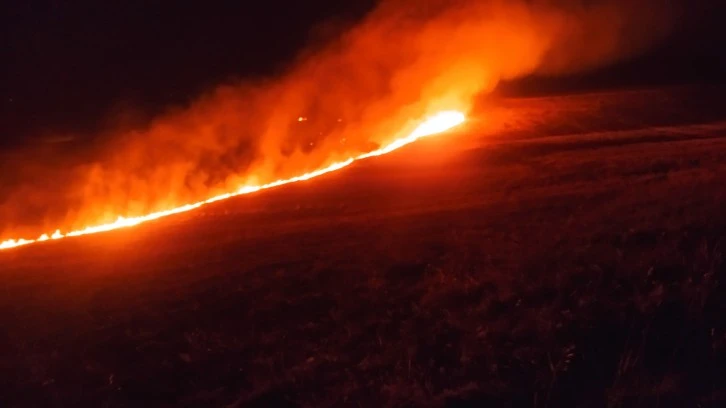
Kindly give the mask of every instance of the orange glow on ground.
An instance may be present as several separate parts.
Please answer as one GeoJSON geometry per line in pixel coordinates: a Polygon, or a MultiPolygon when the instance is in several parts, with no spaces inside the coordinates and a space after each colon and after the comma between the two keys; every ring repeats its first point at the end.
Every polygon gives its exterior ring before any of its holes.
{"type": "Polygon", "coordinates": [[[126,218],[121,216],[114,222],[95,226],[90,226],[83,229],[64,233],[58,230],[51,234],[45,233],[35,239],[10,239],[0,242],[0,250],[8,249],[36,243],[109,231],[138,225],[145,222],[154,220],[171,215],[189,211],[210,203],[283,185],[311,179],[346,167],[355,161],[386,154],[411,143],[421,138],[446,131],[462,123],[465,119],[464,113],[456,111],[442,111],[430,117],[423,122],[407,136],[395,140],[382,148],[342,161],[334,163],[328,166],[302,175],[257,186],[243,186],[237,191],[216,196],[203,201],[189,204],[163,211],[156,212],[142,216],[126,218]]]}

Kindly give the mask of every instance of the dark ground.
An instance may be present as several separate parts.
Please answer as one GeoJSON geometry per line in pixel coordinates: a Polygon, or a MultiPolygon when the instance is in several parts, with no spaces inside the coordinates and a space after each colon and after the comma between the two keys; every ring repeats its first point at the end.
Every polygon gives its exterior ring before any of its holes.
{"type": "Polygon", "coordinates": [[[0,407],[74,406],[527,406],[540,407],[581,406],[723,406],[726,402],[726,241],[726,101],[722,89],[676,88],[535,98],[509,98],[484,100],[464,128],[322,178],[217,204],[148,226],[0,252],[0,407]]]}

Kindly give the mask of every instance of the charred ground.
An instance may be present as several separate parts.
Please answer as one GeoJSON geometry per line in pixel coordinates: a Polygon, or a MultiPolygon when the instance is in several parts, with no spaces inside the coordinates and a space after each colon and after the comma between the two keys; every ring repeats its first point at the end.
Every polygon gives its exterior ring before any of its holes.
{"type": "Polygon", "coordinates": [[[726,110],[721,90],[676,88],[535,98],[507,98],[483,101],[466,127],[454,134],[429,140],[323,178],[217,204],[147,226],[0,253],[0,404],[4,406],[300,406],[359,405],[630,406],[720,406],[726,399],[726,299],[724,251],[726,188],[726,110]]]}

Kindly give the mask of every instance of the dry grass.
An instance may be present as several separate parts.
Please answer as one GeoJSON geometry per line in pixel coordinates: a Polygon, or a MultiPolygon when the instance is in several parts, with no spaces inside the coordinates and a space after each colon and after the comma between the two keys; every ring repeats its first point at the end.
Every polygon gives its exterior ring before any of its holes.
{"type": "Polygon", "coordinates": [[[0,330],[0,406],[529,406],[721,406],[726,400],[726,290],[724,192],[723,127],[674,126],[638,112],[646,99],[639,93],[506,101],[500,122],[493,121],[446,140],[434,140],[328,178],[219,205],[139,229],[1,253],[0,330]],[[623,116],[629,100],[634,113],[620,121],[650,120],[615,132],[604,126],[616,105],[623,116]],[[432,155],[456,141],[466,148],[434,161],[432,155]],[[517,140],[489,136],[506,125],[517,140]],[[558,119],[561,129],[581,129],[576,131],[552,132],[558,119]],[[547,122],[531,112],[550,112],[547,122]],[[653,131],[652,125],[668,125],[667,131],[653,131]]]}

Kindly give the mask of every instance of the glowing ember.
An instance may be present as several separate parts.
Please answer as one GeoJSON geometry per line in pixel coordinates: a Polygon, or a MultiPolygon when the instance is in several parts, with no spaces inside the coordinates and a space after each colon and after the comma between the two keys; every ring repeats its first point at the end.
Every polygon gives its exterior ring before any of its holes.
{"type": "MultiPolygon", "coordinates": [[[[142,216],[127,218],[120,216],[114,223],[86,227],[85,229],[63,233],[57,230],[52,235],[42,234],[38,239],[11,239],[0,242],[0,250],[18,247],[38,242],[85,235],[108,231],[132,226],[171,215],[189,211],[210,203],[287,184],[311,179],[343,168],[358,160],[386,154],[415,141],[420,138],[443,132],[460,124],[465,120],[464,114],[457,111],[443,111],[431,117],[422,123],[408,136],[398,139],[377,150],[354,157],[302,175],[257,186],[244,186],[237,191],[213,197],[203,201],[182,206],[165,211],[161,211],[142,216]]],[[[306,119],[301,117],[300,121],[306,119]]]]}

